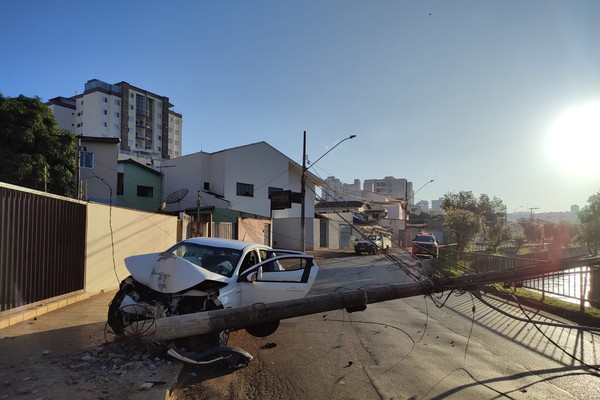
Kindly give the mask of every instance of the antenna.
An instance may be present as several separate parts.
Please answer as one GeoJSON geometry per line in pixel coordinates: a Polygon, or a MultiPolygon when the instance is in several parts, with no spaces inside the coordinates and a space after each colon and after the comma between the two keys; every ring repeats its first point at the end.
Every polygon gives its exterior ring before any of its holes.
{"type": "Polygon", "coordinates": [[[188,193],[190,191],[186,188],[182,189],[180,189],[170,194],[166,197],[166,203],[168,204],[172,204],[177,203],[178,205],[178,213],[179,211],[179,204],[188,193]]]}

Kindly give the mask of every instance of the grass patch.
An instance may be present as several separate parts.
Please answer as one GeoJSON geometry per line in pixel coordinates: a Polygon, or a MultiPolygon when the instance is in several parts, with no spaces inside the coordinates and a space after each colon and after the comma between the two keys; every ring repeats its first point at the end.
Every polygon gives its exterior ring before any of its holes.
{"type": "MultiPolygon", "coordinates": [[[[541,293],[536,291],[521,288],[511,289],[505,289],[500,285],[490,285],[488,287],[501,296],[511,300],[509,294],[514,294],[519,300],[523,304],[533,308],[539,308],[572,321],[577,322],[583,325],[600,326],[600,308],[590,307],[585,307],[585,311],[582,315],[580,311],[580,305],[552,297],[546,295],[543,299],[541,293]]],[[[447,259],[437,258],[429,261],[429,265],[442,275],[448,277],[463,276],[468,269],[447,259]]]]}
{"type": "MultiPolygon", "coordinates": [[[[515,296],[535,301],[553,307],[573,313],[580,313],[580,305],[545,295],[542,302],[542,295],[538,292],[520,288],[517,288],[514,292],[515,296]]],[[[592,307],[585,307],[585,314],[590,317],[600,319],[600,309],[592,307]]]]}

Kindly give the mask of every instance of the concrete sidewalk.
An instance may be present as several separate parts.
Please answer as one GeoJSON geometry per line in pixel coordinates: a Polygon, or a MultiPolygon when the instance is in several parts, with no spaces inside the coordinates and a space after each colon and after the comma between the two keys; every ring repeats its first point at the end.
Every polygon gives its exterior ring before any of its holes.
{"type": "Polygon", "coordinates": [[[82,399],[115,398],[166,399],[177,377],[181,367],[179,363],[157,357],[146,351],[124,352],[121,344],[115,343],[112,335],[105,336],[105,327],[109,303],[115,295],[114,291],[96,295],[22,322],[0,329],[0,394],[0,399],[11,398],[17,395],[29,395],[35,399],[73,398],[82,399]]]}

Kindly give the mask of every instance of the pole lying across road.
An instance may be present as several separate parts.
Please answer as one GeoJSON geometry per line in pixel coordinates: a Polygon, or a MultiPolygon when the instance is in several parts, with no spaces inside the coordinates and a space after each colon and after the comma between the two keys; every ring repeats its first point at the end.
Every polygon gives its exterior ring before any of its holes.
{"type": "Polygon", "coordinates": [[[148,338],[156,342],[222,331],[239,329],[264,323],[340,309],[345,309],[351,312],[364,310],[368,304],[422,295],[426,295],[451,290],[471,290],[487,284],[502,282],[512,283],[536,277],[546,273],[587,265],[600,264],[600,256],[545,262],[519,268],[480,274],[441,278],[432,278],[416,282],[386,285],[365,289],[359,289],[307,297],[294,300],[269,303],[262,303],[241,307],[168,317],[155,320],[155,333],[148,338]]]}

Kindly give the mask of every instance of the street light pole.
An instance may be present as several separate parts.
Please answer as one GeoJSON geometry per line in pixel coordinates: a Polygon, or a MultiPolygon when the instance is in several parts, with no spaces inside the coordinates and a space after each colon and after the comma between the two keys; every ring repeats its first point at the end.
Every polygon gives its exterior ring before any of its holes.
{"type": "Polygon", "coordinates": [[[412,198],[413,202],[415,198],[417,193],[430,183],[434,182],[434,179],[431,179],[431,180],[422,185],[417,191],[413,193],[412,198]]]}
{"type": "Polygon", "coordinates": [[[303,151],[301,183],[301,219],[300,223],[301,227],[300,238],[301,243],[302,251],[305,251],[305,210],[306,206],[305,202],[306,192],[306,177],[308,169],[314,165],[325,156],[343,142],[347,140],[352,139],[356,137],[356,135],[351,135],[341,140],[326,152],[322,155],[308,167],[306,165],[307,156],[306,155],[306,131],[304,131],[303,140],[303,151]]]}
{"type": "Polygon", "coordinates": [[[301,218],[300,223],[301,227],[300,238],[302,251],[305,251],[305,213],[306,179],[306,174],[307,170],[306,165],[306,131],[304,131],[303,140],[303,155],[302,164],[301,187],[301,218]]]}

